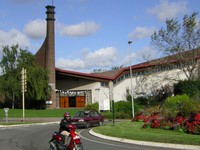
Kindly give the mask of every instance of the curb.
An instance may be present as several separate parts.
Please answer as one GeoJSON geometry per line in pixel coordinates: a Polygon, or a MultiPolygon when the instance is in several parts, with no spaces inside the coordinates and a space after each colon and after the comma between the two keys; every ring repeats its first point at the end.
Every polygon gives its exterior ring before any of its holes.
{"type": "Polygon", "coordinates": [[[126,143],[139,145],[146,146],[160,147],[167,148],[181,149],[184,150],[200,150],[200,146],[189,145],[173,144],[160,143],[154,142],[139,141],[135,140],[131,140],[122,138],[118,138],[104,135],[94,132],[92,128],[89,132],[92,135],[103,139],[115,141],[126,143]]]}
{"type": "Polygon", "coordinates": [[[21,126],[25,127],[28,126],[41,125],[54,124],[58,124],[61,122],[57,121],[55,122],[51,122],[37,123],[24,124],[10,125],[0,125],[0,128],[6,128],[17,127],[21,126]]]}

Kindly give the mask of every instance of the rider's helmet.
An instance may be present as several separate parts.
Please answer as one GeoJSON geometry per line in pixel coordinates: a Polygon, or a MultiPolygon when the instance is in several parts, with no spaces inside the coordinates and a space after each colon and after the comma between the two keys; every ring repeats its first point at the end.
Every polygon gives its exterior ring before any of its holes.
{"type": "Polygon", "coordinates": [[[65,112],[67,113],[64,113],[63,117],[65,117],[63,118],[68,120],[72,117],[71,116],[69,112],[65,112]]]}

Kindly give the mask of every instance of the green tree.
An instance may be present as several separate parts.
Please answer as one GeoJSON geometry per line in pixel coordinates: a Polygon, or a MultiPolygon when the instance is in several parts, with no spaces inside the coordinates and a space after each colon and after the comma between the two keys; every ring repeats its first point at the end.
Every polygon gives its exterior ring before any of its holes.
{"type": "Polygon", "coordinates": [[[20,52],[18,60],[18,69],[21,70],[23,69],[21,68],[26,68],[27,72],[27,84],[28,90],[26,96],[28,99],[40,101],[38,100],[46,100],[49,95],[51,89],[49,85],[48,84],[48,72],[46,69],[42,68],[35,63],[35,56],[26,50],[20,50],[20,52]]]}
{"type": "MultiPolygon", "coordinates": [[[[177,19],[167,19],[166,22],[166,28],[162,28],[154,33],[151,37],[152,44],[157,48],[162,51],[164,55],[169,56],[165,58],[166,62],[170,62],[169,59],[175,61],[176,63],[183,72],[186,75],[187,79],[193,80],[197,77],[197,73],[198,69],[196,63],[197,59],[200,55],[200,49],[199,51],[200,43],[200,23],[197,16],[198,14],[197,12],[193,12],[192,16],[184,15],[182,24],[178,23],[177,19]]],[[[174,65],[171,63],[169,63],[169,65],[174,65]]],[[[164,59],[161,60],[164,61],[164,59]]]]}
{"type": "Polygon", "coordinates": [[[14,108],[14,105],[16,96],[19,96],[19,90],[20,84],[18,80],[17,65],[17,61],[18,53],[17,48],[18,50],[18,45],[14,45],[10,47],[8,46],[3,47],[3,55],[2,59],[0,63],[0,67],[2,68],[2,74],[3,74],[1,78],[1,89],[7,98],[12,99],[12,108],[14,108]]]}
{"type": "Polygon", "coordinates": [[[124,68],[123,67],[123,65],[119,66],[115,66],[111,67],[110,71],[111,70],[116,70],[124,68]]]}
{"type": "MultiPolygon", "coordinates": [[[[18,45],[12,45],[11,47],[7,46],[3,47],[3,57],[0,63],[0,67],[2,68],[2,75],[0,79],[1,80],[0,85],[0,89],[2,93],[4,93],[5,97],[9,99],[13,98],[12,99],[12,109],[13,107],[14,109],[16,98],[20,104],[21,100],[21,72],[22,68],[26,68],[27,74],[27,91],[25,95],[26,95],[26,101],[31,101],[31,102],[43,100],[43,101],[46,100],[49,95],[51,89],[49,85],[48,84],[48,71],[36,65],[35,60],[35,56],[31,53],[26,50],[21,49],[18,45]]],[[[18,107],[22,107],[20,106],[18,105],[18,107]]]]}
{"type": "Polygon", "coordinates": [[[28,80],[29,84],[28,83],[28,88],[32,90],[28,90],[27,96],[28,94],[29,98],[37,100],[46,100],[49,95],[51,91],[51,89],[49,85],[48,84],[48,71],[42,68],[37,66],[38,67],[32,67],[28,69],[29,74],[28,72],[27,76],[29,76],[28,80]]]}

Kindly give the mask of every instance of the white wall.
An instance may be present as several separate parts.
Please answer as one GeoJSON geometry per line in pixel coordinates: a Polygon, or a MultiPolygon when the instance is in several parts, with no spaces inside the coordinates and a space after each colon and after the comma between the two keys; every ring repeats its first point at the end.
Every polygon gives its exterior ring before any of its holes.
{"type": "Polygon", "coordinates": [[[130,79],[128,79],[130,78],[126,79],[117,84],[115,84],[113,90],[114,88],[113,93],[114,101],[117,102],[115,101],[126,100],[126,89],[129,88],[130,90],[130,79]]]}
{"type": "MultiPolygon", "coordinates": [[[[152,75],[147,75],[133,76],[132,80],[133,86],[134,97],[138,95],[138,93],[144,93],[149,94],[153,92],[151,91],[158,89],[167,84],[174,85],[172,84],[179,82],[177,81],[182,80],[186,78],[185,74],[180,70],[178,69],[173,69],[175,70],[165,71],[159,72],[151,74],[152,75]]],[[[114,101],[126,100],[126,88],[131,89],[131,82],[130,78],[127,78],[122,81],[114,85],[114,92],[113,90],[114,101]]]]}
{"type": "MultiPolygon", "coordinates": [[[[132,80],[133,86],[134,97],[136,97],[138,93],[144,92],[142,93],[150,94],[153,90],[158,89],[167,84],[173,85],[175,83],[186,78],[185,74],[179,69],[173,69],[175,70],[157,72],[149,75],[143,75],[133,76],[132,80]]],[[[109,88],[107,87],[102,87],[100,82],[97,82],[89,80],[82,79],[78,79],[76,80],[58,80],[56,84],[57,85],[58,85],[57,89],[62,90],[91,90],[92,92],[92,103],[97,102],[104,102],[104,100],[106,100],[110,99],[110,95],[109,88]]],[[[130,78],[126,78],[113,85],[113,100],[115,101],[126,100],[126,93],[127,89],[130,89],[131,83],[131,82],[130,78]]]]}

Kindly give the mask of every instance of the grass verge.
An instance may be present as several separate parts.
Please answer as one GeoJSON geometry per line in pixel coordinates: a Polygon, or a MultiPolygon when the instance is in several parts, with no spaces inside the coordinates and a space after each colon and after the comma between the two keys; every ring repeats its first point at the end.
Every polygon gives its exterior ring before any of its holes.
{"type": "Polygon", "coordinates": [[[37,118],[42,118],[46,118],[47,121],[49,117],[50,118],[62,118],[64,113],[67,112],[69,112],[71,115],[72,117],[78,111],[84,109],[82,108],[68,108],[66,109],[59,109],[35,110],[26,109],[25,112],[25,119],[24,123],[22,120],[23,116],[23,110],[21,109],[9,109],[8,114],[8,121],[9,122],[5,123],[5,113],[3,109],[0,109],[0,125],[9,125],[24,124],[37,123],[41,122],[45,122],[45,119],[44,120],[39,119],[38,121],[37,118]],[[31,118],[35,118],[36,119],[31,119],[31,118]],[[10,119],[11,118],[13,119],[10,119]],[[27,119],[28,118],[30,119],[27,119]]]}
{"type": "Polygon", "coordinates": [[[146,128],[142,128],[143,123],[141,122],[135,122],[128,121],[124,122],[116,122],[114,126],[109,124],[109,125],[97,127],[93,129],[96,132],[104,135],[122,138],[134,140],[145,141],[157,142],[166,143],[180,144],[193,145],[200,145],[200,135],[195,135],[183,133],[176,131],[167,130],[159,129],[146,128]]]}
{"type": "MultiPolygon", "coordinates": [[[[32,118],[36,117],[40,118],[45,117],[60,117],[62,118],[64,113],[67,112],[69,112],[72,116],[78,111],[84,109],[82,108],[68,108],[64,109],[53,109],[41,110],[37,110],[25,109],[25,117],[28,118],[32,118]]],[[[22,118],[23,116],[23,110],[21,109],[9,109],[8,113],[8,117],[15,118],[22,118]]],[[[5,116],[5,114],[4,109],[0,109],[0,118],[4,118],[5,116]]]]}

